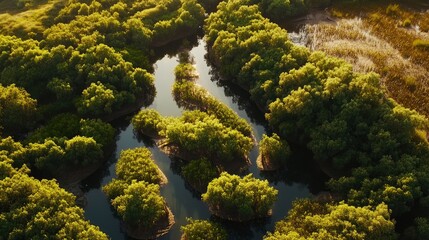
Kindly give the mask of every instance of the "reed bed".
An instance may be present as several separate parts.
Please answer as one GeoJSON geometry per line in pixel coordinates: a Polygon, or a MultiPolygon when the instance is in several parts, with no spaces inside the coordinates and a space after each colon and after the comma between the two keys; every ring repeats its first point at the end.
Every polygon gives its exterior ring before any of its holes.
{"type": "MultiPolygon", "coordinates": [[[[306,31],[308,35],[308,46],[313,50],[320,50],[332,55],[342,58],[351,63],[356,71],[367,72],[373,71],[379,74],[382,78],[382,86],[386,89],[386,93],[391,97],[405,106],[414,109],[429,117],[429,63],[425,66],[426,59],[418,61],[408,54],[404,54],[397,44],[387,41],[375,32],[381,30],[374,28],[370,18],[363,19],[358,17],[350,19],[343,19],[338,21],[336,25],[330,24],[324,24],[310,25],[306,26],[306,31]]],[[[424,38],[424,33],[421,32],[417,35],[424,38]]],[[[417,30],[412,30],[406,29],[406,31],[411,32],[417,30]]],[[[412,40],[410,44],[412,48],[412,40]]]]}

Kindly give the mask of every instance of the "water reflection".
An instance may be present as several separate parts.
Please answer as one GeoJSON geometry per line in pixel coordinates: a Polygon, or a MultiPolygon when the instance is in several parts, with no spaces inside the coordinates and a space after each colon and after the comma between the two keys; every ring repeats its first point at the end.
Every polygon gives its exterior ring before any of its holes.
{"type": "MultiPolygon", "coordinates": [[[[307,179],[312,173],[304,174],[295,170],[297,168],[290,168],[277,175],[261,174],[255,163],[258,153],[257,146],[252,150],[249,156],[253,164],[248,169],[256,178],[266,178],[271,180],[271,185],[279,190],[279,197],[273,208],[273,215],[268,218],[241,224],[233,223],[211,216],[207,206],[200,199],[200,195],[191,189],[181,176],[181,160],[172,159],[158,149],[152,140],[135,134],[130,124],[131,114],[114,123],[118,130],[118,135],[115,153],[103,167],[81,184],[88,202],[85,208],[85,215],[93,224],[97,225],[113,239],[127,239],[126,235],[120,230],[120,223],[101,188],[115,177],[115,165],[121,151],[125,149],[144,146],[149,148],[152,153],[156,163],[165,174],[170,182],[161,189],[161,193],[175,216],[176,223],[168,234],[159,239],[180,239],[180,226],[186,224],[186,218],[191,217],[195,219],[211,219],[221,223],[227,230],[231,239],[260,239],[268,231],[273,231],[275,222],[281,220],[290,208],[293,200],[311,195],[306,185],[298,182],[311,183],[311,179],[307,179]]],[[[214,96],[232,108],[238,115],[250,122],[258,142],[267,130],[267,125],[262,113],[253,105],[249,101],[248,95],[235,88],[213,80],[214,76],[204,57],[206,52],[203,41],[199,39],[197,47],[192,48],[191,53],[195,59],[195,65],[200,77],[197,83],[205,88],[214,96]]],[[[156,62],[155,71],[157,94],[150,108],[154,108],[163,115],[174,116],[180,116],[182,111],[177,106],[173,99],[171,92],[174,81],[174,68],[178,64],[175,52],[171,51],[164,57],[156,62]]],[[[317,192],[313,188],[311,192],[317,192]]]]}

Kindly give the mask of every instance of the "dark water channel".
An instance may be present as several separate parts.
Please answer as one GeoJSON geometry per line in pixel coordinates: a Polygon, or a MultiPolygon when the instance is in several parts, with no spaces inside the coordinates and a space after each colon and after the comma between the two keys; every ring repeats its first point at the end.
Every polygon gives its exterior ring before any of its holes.
{"type": "MultiPolygon", "coordinates": [[[[186,224],[186,217],[191,217],[195,219],[210,219],[221,222],[223,226],[227,229],[231,239],[260,239],[269,231],[273,231],[275,222],[281,220],[287,213],[291,206],[292,201],[298,198],[311,196],[314,189],[310,190],[307,183],[299,183],[295,180],[279,181],[270,183],[279,191],[278,200],[275,205],[271,217],[254,222],[239,224],[219,220],[211,215],[206,204],[201,201],[199,196],[191,191],[179,174],[178,167],[179,163],[162,152],[148,140],[141,139],[134,134],[130,121],[131,115],[114,124],[120,130],[117,139],[115,153],[104,167],[84,181],[82,185],[87,201],[85,208],[85,217],[98,226],[113,239],[127,239],[126,235],[121,231],[119,218],[115,214],[101,188],[115,177],[115,163],[121,151],[125,149],[145,146],[149,148],[152,153],[156,163],[167,176],[169,183],[161,189],[161,193],[175,216],[176,223],[167,235],[160,239],[180,239],[180,226],[186,224]]],[[[214,77],[204,57],[206,52],[203,40],[199,40],[197,46],[191,49],[191,53],[194,57],[196,67],[200,77],[198,83],[205,88],[213,95],[230,107],[250,123],[258,142],[266,131],[264,125],[263,115],[250,107],[248,100],[245,96],[236,95],[233,88],[221,86],[217,81],[211,81],[214,77]]],[[[163,115],[180,116],[182,110],[178,108],[173,99],[171,92],[174,81],[174,68],[178,64],[177,57],[171,57],[167,55],[160,60],[156,62],[155,73],[157,94],[153,103],[149,108],[154,108],[163,115]]],[[[255,163],[258,153],[257,146],[249,153],[252,164],[248,170],[256,177],[264,179],[255,163]]],[[[290,173],[300,179],[301,172],[290,173]]]]}

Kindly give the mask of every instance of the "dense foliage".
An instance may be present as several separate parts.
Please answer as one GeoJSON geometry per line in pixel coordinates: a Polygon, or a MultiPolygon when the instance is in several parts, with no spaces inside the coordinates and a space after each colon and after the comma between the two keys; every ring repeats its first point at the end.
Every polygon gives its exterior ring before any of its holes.
{"type": "Polygon", "coordinates": [[[181,227],[182,235],[181,239],[184,240],[227,240],[227,233],[222,227],[215,223],[207,220],[195,220],[189,217],[187,220],[188,223],[184,226],[181,227]]]}
{"type": "Polygon", "coordinates": [[[159,119],[160,115],[155,113],[154,110],[141,110],[133,119],[134,128],[138,131],[144,133],[156,129],[160,129],[158,134],[165,137],[167,144],[172,144],[178,147],[180,151],[184,152],[198,158],[199,157],[206,156],[211,160],[226,161],[224,162],[232,161],[237,158],[242,158],[248,154],[253,144],[251,139],[245,136],[240,132],[224,125],[214,116],[198,111],[185,111],[181,117],[177,118],[163,118],[159,119]]]}
{"type": "Polygon", "coordinates": [[[175,76],[176,80],[173,86],[173,95],[178,106],[182,107],[188,110],[199,110],[205,112],[210,115],[214,115],[222,124],[233,129],[235,129],[247,136],[252,136],[252,130],[249,124],[236,113],[226,105],[215,98],[205,89],[198,85],[194,82],[197,78],[195,67],[191,63],[188,58],[175,67],[175,76]]]}
{"type": "Polygon", "coordinates": [[[66,171],[75,170],[95,164],[99,164],[103,158],[104,154],[108,152],[114,140],[115,130],[110,124],[94,119],[81,119],[75,115],[71,114],[60,114],[52,119],[44,126],[37,129],[29,135],[24,143],[16,141],[11,137],[4,138],[0,140],[0,148],[3,154],[14,160],[14,166],[20,166],[24,164],[41,172],[53,175],[66,171]]]}
{"type": "MultiPolygon", "coordinates": [[[[177,118],[163,117],[157,112],[149,109],[141,111],[133,117],[132,121],[134,128],[139,132],[149,136],[161,137],[165,138],[165,144],[177,147],[180,153],[179,156],[188,156],[188,160],[206,157],[211,161],[216,163],[223,162],[231,162],[233,159],[246,157],[253,145],[251,137],[251,128],[249,124],[228,107],[213,97],[204,89],[198,86],[194,82],[197,77],[196,71],[188,52],[184,52],[180,54],[180,63],[175,69],[176,80],[173,89],[173,94],[178,105],[192,111],[185,111],[181,117],[177,118]]],[[[215,174],[215,170],[210,167],[202,161],[198,161],[198,164],[203,164],[209,175],[196,185],[202,185],[215,174]]],[[[197,160],[188,167],[187,176],[196,179],[188,174],[197,165],[197,160]]]]}
{"type": "Polygon", "coordinates": [[[0,155],[0,188],[2,191],[0,198],[0,239],[108,239],[106,235],[100,231],[98,227],[92,225],[84,219],[84,215],[83,210],[75,205],[75,196],[59,187],[55,180],[38,180],[28,175],[29,169],[24,166],[20,169],[16,169],[11,166],[12,160],[0,155]]]}
{"type": "Polygon", "coordinates": [[[247,156],[253,144],[250,138],[245,136],[240,132],[234,129],[229,128],[222,124],[217,118],[212,115],[208,115],[202,112],[196,111],[191,111],[189,112],[184,112],[178,123],[168,125],[166,131],[166,135],[169,141],[178,145],[187,151],[197,153],[197,155],[204,155],[222,160],[223,161],[231,161],[239,157],[247,156]]]}
{"type": "Polygon", "coordinates": [[[283,165],[287,162],[286,161],[290,155],[291,154],[289,146],[286,141],[282,140],[278,135],[274,133],[271,137],[267,136],[268,135],[263,134],[262,138],[259,144],[259,147],[260,155],[267,159],[270,162],[277,165],[283,165]]]}
{"type": "Polygon", "coordinates": [[[50,48],[43,48],[36,40],[22,40],[15,37],[0,36],[1,47],[0,70],[1,68],[0,83],[9,84],[13,83],[25,89],[42,104],[46,104],[49,99],[56,98],[59,102],[51,101],[52,109],[62,110],[69,109],[76,100],[76,108],[80,114],[88,116],[98,116],[109,113],[125,104],[133,103],[137,97],[143,94],[150,96],[154,94],[153,83],[153,77],[145,70],[133,67],[131,63],[125,61],[119,53],[111,47],[101,44],[83,49],[78,49],[61,45],[50,48]],[[94,96],[95,92],[101,96],[94,96]]]}
{"type": "Polygon", "coordinates": [[[157,221],[167,214],[164,199],[160,195],[159,186],[155,184],[150,184],[143,181],[134,181],[125,188],[124,193],[111,200],[112,205],[125,222],[133,226],[143,225],[148,228],[153,227],[157,221]]]}
{"type": "Polygon", "coordinates": [[[159,191],[159,184],[164,180],[163,175],[151,158],[151,154],[149,150],[145,148],[136,148],[122,151],[116,167],[117,178],[115,178],[109,183],[103,187],[103,190],[111,200],[111,204],[126,223],[133,227],[143,226],[144,228],[149,229],[155,225],[160,219],[168,214],[166,204],[159,191]]]}
{"type": "MultiPolygon", "coordinates": [[[[75,197],[57,186],[55,180],[37,180],[29,176],[28,167],[54,176],[99,164],[114,142],[114,129],[108,124],[91,118],[113,116],[123,110],[151,102],[155,94],[151,65],[155,58],[154,49],[194,33],[200,28],[206,13],[202,6],[213,9],[220,0],[150,0],[146,1],[88,0],[47,1],[43,0],[0,0],[2,6],[14,5],[24,9],[1,13],[1,32],[17,36],[0,35],[0,131],[0,190],[0,239],[107,239],[106,235],[83,219],[83,211],[74,205],[75,197]],[[23,22],[6,22],[15,18],[38,20],[23,22]]],[[[395,219],[405,215],[415,225],[405,230],[404,236],[413,239],[429,239],[429,178],[428,121],[417,113],[404,108],[387,98],[379,86],[379,76],[372,74],[359,74],[343,61],[292,44],[286,32],[265,17],[278,21],[303,13],[311,6],[325,5],[331,0],[229,0],[219,4],[218,11],[212,14],[206,22],[205,30],[211,60],[219,67],[221,74],[249,91],[253,100],[265,111],[270,125],[277,134],[261,139],[261,152],[282,163],[289,152],[285,139],[306,147],[332,177],[328,184],[329,188],[347,201],[334,204],[324,204],[303,201],[296,203],[286,220],[278,223],[276,232],[266,238],[338,238],[389,239],[395,237],[389,211],[395,219]]],[[[191,160],[183,169],[183,176],[204,189],[211,180],[204,198],[213,212],[225,218],[243,220],[266,216],[278,193],[264,181],[259,181],[249,176],[242,178],[224,173],[218,179],[219,162],[232,162],[247,155],[252,147],[251,129],[244,120],[193,82],[195,68],[188,62],[182,62],[176,69],[175,97],[179,104],[188,110],[179,118],[167,118],[152,110],[143,110],[132,119],[135,129],[148,135],[164,138],[163,144],[176,147],[191,160]]],[[[118,178],[103,187],[121,218],[130,225],[150,228],[169,213],[157,186],[164,180],[146,148],[123,151],[118,162],[116,171],[118,178]]],[[[182,229],[188,239],[224,238],[223,231],[209,221],[192,221],[182,229]]],[[[410,51],[413,61],[427,62],[427,40],[397,38],[394,43],[403,46],[401,51],[410,51]]],[[[393,5],[385,11],[395,22],[373,15],[370,21],[381,22],[375,29],[397,26],[398,8],[393,5]]],[[[416,19],[405,19],[400,25],[408,28],[416,19]]],[[[421,25],[425,29],[425,20],[422,16],[421,25]]],[[[404,80],[413,84],[413,77],[404,80]]]]}
{"type": "Polygon", "coordinates": [[[274,240],[281,239],[286,240],[321,239],[330,239],[334,240],[349,239],[375,240],[380,239],[396,239],[396,235],[394,229],[394,222],[390,220],[390,214],[386,204],[379,204],[373,208],[367,207],[355,207],[342,202],[337,205],[326,203],[320,203],[308,200],[298,200],[293,203],[293,208],[290,210],[286,219],[281,221],[276,224],[275,233],[270,233],[263,238],[266,240],[274,240]]]}
{"type": "Polygon", "coordinates": [[[223,171],[220,176],[209,183],[207,190],[202,196],[203,201],[207,203],[214,214],[222,218],[239,221],[245,221],[257,218],[264,217],[269,215],[272,207],[277,198],[278,191],[272,187],[269,186],[268,181],[256,179],[250,174],[242,178],[236,175],[231,175],[223,171]]]}
{"type": "Polygon", "coordinates": [[[23,133],[27,130],[31,129],[36,122],[37,118],[37,101],[31,98],[29,94],[23,89],[17,87],[13,84],[6,87],[0,84],[0,135],[10,135],[14,134],[23,133]]]}
{"type": "Polygon", "coordinates": [[[162,135],[161,131],[165,129],[165,125],[164,118],[156,110],[152,109],[147,109],[139,112],[132,118],[132,122],[134,129],[135,129],[145,135],[150,136],[157,136],[162,135]]]}
{"type": "MultiPolygon", "coordinates": [[[[111,125],[95,118],[111,119],[125,111],[151,102],[155,94],[152,72],[153,49],[196,32],[203,22],[205,11],[197,0],[125,1],[96,1],[14,0],[2,2],[0,46],[0,131],[0,149],[1,157],[13,159],[8,164],[25,169],[25,164],[36,171],[39,177],[60,177],[80,171],[86,172],[99,166],[104,156],[110,151],[115,140],[115,131],[111,125]]],[[[72,204],[74,198],[56,185],[53,181],[38,181],[20,173],[13,179],[5,178],[1,198],[1,239],[103,239],[108,238],[83,219],[83,212],[72,204]],[[20,195],[16,197],[13,186],[20,195]]],[[[140,149],[133,152],[123,152],[124,164],[118,164],[118,177],[123,178],[115,189],[120,193],[112,202],[122,217],[133,224],[139,224],[142,217],[149,226],[161,215],[166,215],[165,203],[159,195],[159,187],[139,180],[159,182],[164,180],[145,149],[140,149]],[[153,216],[152,222],[146,214],[153,216]]],[[[5,176],[9,169],[2,164],[5,176]]]]}
{"type": "Polygon", "coordinates": [[[254,4],[258,4],[261,11],[264,16],[276,21],[283,20],[306,13],[311,4],[312,0],[250,0],[249,2],[254,4]]]}
{"type": "Polygon", "coordinates": [[[150,102],[154,95],[153,77],[146,71],[152,69],[149,59],[152,54],[150,50],[153,46],[162,46],[169,42],[195,32],[202,24],[205,12],[201,5],[195,0],[172,0],[136,2],[110,1],[80,1],[70,0],[58,13],[43,33],[37,40],[30,39],[26,40],[15,37],[0,35],[0,83],[7,85],[14,83],[18,86],[22,87],[41,103],[54,105],[49,109],[59,111],[69,110],[74,107],[83,116],[100,116],[108,114],[125,106],[136,102],[136,98],[143,98],[150,102]],[[50,100],[56,98],[57,102],[50,100]]]}
{"type": "Polygon", "coordinates": [[[246,5],[247,1],[232,0],[218,4],[218,11],[210,15],[206,22],[206,36],[212,61],[218,66],[222,75],[250,91],[253,100],[268,112],[266,116],[270,125],[281,138],[307,147],[329,175],[338,177],[330,180],[328,188],[338,193],[350,204],[361,206],[371,205],[376,206],[384,201],[392,211],[393,216],[397,217],[414,210],[417,216],[428,217],[423,214],[428,210],[427,199],[429,195],[429,161],[429,149],[426,134],[429,125],[427,119],[415,112],[396,104],[393,100],[386,97],[379,84],[379,77],[374,73],[364,74],[353,72],[352,66],[339,59],[327,56],[320,52],[311,52],[306,48],[293,45],[289,39],[285,30],[263,18],[256,5],[246,5]]]}
{"type": "Polygon", "coordinates": [[[150,151],[146,148],[140,147],[142,148],[138,148],[123,150],[121,153],[115,168],[116,170],[117,179],[125,182],[129,184],[134,180],[139,181],[144,181],[150,183],[156,184],[160,184],[163,180],[163,175],[158,167],[154,162],[151,155],[150,151]]]}
{"type": "Polygon", "coordinates": [[[219,171],[214,164],[205,158],[198,159],[192,160],[189,163],[182,167],[182,174],[185,179],[197,190],[202,192],[206,192],[207,187],[210,182],[215,178],[219,176],[219,171]]]}
{"type": "Polygon", "coordinates": [[[115,129],[109,124],[102,121],[98,119],[82,119],[76,115],[68,113],[57,115],[50,120],[43,126],[38,128],[27,136],[26,142],[44,142],[45,139],[49,139],[64,138],[68,139],[72,138],[77,135],[91,137],[104,148],[110,147],[113,143],[115,139],[115,129]]]}
{"type": "Polygon", "coordinates": [[[3,154],[14,160],[14,166],[20,166],[24,164],[39,170],[50,175],[60,173],[66,171],[76,170],[81,168],[100,163],[103,156],[102,146],[95,141],[92,137],[76,136],[70,139],[61,138],[59,139],[46,139],[42,142],[38,143],[31,143],[24,145],[19,142],[15,142],[11,137],[5,138],[0,140],[0,148],[3,154]]]}
{"type": "Polygon", "coordinates": [[[151,0],[143,2],[125,1],[79,1],[71,0],[66,7],[61,10],[55,20],[55,24],[44,32],[44,37],[48,40],[46,44],[60,44],[77,46],[87,40],[81,37],[95,35],[97,43],[105,43],[111,46],[126,48],[128,44],[139,49],[148,50],[149,45],[156,46],[160,46],[174,39],[185,36],[186,31],[194,32],[202,22],[204,17],[204,10],[200,4],[195,0],[161,0],[159,1],[151,0]]]}

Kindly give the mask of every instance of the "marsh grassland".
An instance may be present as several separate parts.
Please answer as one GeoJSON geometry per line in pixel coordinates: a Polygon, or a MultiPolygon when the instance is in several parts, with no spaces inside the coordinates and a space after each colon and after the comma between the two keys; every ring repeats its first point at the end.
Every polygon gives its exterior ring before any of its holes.
{"type": "Polygon", "coordinates": [[[373,71],[379,74],[388,95],[406,107],[416,110],[422,114],[429,116],[429,90],[428,86],[429,72],[429,6],[423,4],[419,9],[399,4],[377,3],[356,5],[338,4],[333,6],[329,11],[338,21],[334,24],[321,24],[307,25],[306,29],[308,36],[308,44],[311,49],[324,51],[332,55],[342,58],[351,63],[356,71],[369,72],[373,71]]]}

